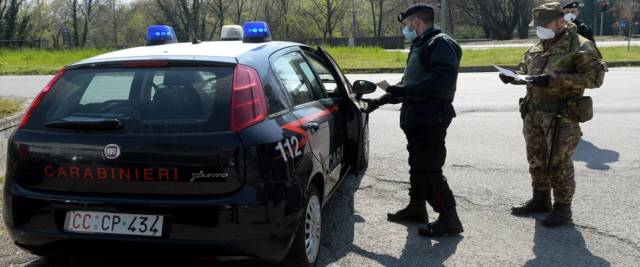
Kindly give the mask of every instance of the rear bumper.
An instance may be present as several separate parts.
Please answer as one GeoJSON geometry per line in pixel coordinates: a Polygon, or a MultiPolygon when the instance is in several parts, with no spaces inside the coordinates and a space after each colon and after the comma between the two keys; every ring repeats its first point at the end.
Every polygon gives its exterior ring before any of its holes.
{"type": "Polygon", "coordinates": [[[15,244],[35,254],[41,255],[91,259],[111,259],[123,257],[151,257],[156,260],[160,257],[174,258],[178,257],[197,258],[247,257],[256,260],[274,262],[279,261],[286,255],[302,216],[301,196],[295,187],[277,183],[266,184],[259,188],[246,186],[234,195],[221,198],[193,199],[181,198],[115,197],[79,195],[32,191],[14,183],[5,188],[5,217],[8,231],[15,244]],[[162,215],[166,217],[162,237],[144,237],[97,234],[80,234],[63,231],[65,215],[69,210],[162,215]],[[277,194],[271,192],[287,192],[277,194]]]}

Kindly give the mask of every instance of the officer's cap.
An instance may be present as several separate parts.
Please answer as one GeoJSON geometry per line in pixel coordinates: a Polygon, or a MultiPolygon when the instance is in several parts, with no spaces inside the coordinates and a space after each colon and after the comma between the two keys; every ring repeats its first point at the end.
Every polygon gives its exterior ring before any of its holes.
{"type": "Polygon", "coordinates": [[[434,10],[432,6],[422,3],[424,4],[416,4],[409,7],[398,15],[398,21],[401,22],[405,19],[416,13],[420,11],[428,10],[433,12],[434,10]]]}
{"type": "Polygon", "coordinates": [[[547,3],[533,9],[534,26],[538,26],[543,27],[548,24],[559,18],[563,17],[564,13],[559,2],[553,2],[551,3],[547,3]]]}
{"type": "Polygon", "coordinates": [[[580,3],[577,1],[565,1],[564,0],[562,9],[573,8],[578,8],[580,7],[580,3]]]}

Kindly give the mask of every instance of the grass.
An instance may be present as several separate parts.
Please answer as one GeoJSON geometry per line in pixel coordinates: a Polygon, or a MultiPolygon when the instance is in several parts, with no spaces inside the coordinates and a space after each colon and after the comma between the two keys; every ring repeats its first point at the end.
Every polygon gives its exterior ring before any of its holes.
{"type": "MultiPolygon", "coordinates": [[[[0,75],[52,74],[64,66],[108,51],[107,49],[46,50],[32,49],[14,50],[0,49],[0,75]]],[[[346,47],[325,47],[344,70],[355,69],[404,68],[407,54],[399,51],[389,52],[381,48],[369,47],[350,48],[346,47]]],[[[522,59],[525,48],[495,48],[484,50],[465,50],[461,64],[463,66],[485,66],[494,64],[503,65],[517,65],[522,59]]],[[[640,61],[640,46],[633,46],[629,53],[626,47],[608,47],[600,48],[606,62],[631,61],[640,61]]]]}
{"type": "Polygon", "coordinates": [[[66,65],[100,54],[110,51],[103,49],[85,49],[63,50],[26,49],[16,50],[0,49],[0,75],[13,75],[46,74],[52,74],[66,65]]]}
{"type": "Polygon", "coordinates": [[[19,111],[23,108],[23,104],[22,101],[5,98],[0,98],[0,119],[7,117],[19,111]]]}

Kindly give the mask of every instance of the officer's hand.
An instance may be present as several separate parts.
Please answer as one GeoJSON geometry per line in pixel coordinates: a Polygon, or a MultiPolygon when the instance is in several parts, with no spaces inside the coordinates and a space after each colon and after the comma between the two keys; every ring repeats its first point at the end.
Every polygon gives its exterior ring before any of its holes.
{"type": "Polygon", "coordinates": [[[515,78],[502,74],[499,74],[499,77],[504,84],[509,84],[513,82],[514,80],[515,82],[515,78]]]}
{"type": "Polygon", "coordinates": [[[548,74],[542,74],[540,75],[532,76],[530,81],[533,85],[541,87],[548,87],[550,84],[551,80],[551,76],[548,74]]]}
{"type": "Polygon", "coordinates": [[[381,106],[378,100],[376,99],[362,99],[363,102],[367,103],[367,105],[366,107],[361,109],[361,111],[368,114],[374,111],[380,107],[381,106]]]}
{"type": "Polygon", "coordinates": [[[404,86],[399,84],[400,85],[395,85],[388,87],[386,91],[390,94],[396,96],[400,96],[404,94],[406,90],[406,86],[405,88],[404,86]]]}

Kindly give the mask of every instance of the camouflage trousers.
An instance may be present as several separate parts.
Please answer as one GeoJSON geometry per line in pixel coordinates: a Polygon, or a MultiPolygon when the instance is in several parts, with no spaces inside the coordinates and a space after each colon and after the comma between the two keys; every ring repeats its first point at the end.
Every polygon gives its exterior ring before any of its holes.
{"type": "Polygon", "coordinates": [[[549,190],[553,189],[553,194],[555,202],[571,204],[575,190],[575,186],[574,169],[572,157],[581,138],[582,133],[578,122],[571,121],[563,116],[560,120],[558,136],[551,166],[550,176],[547,173],[547,163],[552,142],[554,125],[554,113],[550,112],[536,111],[531,111],[525,115],[523,131],[526,143],[527,156],[533,189],[538,190],[549,190]]]}

